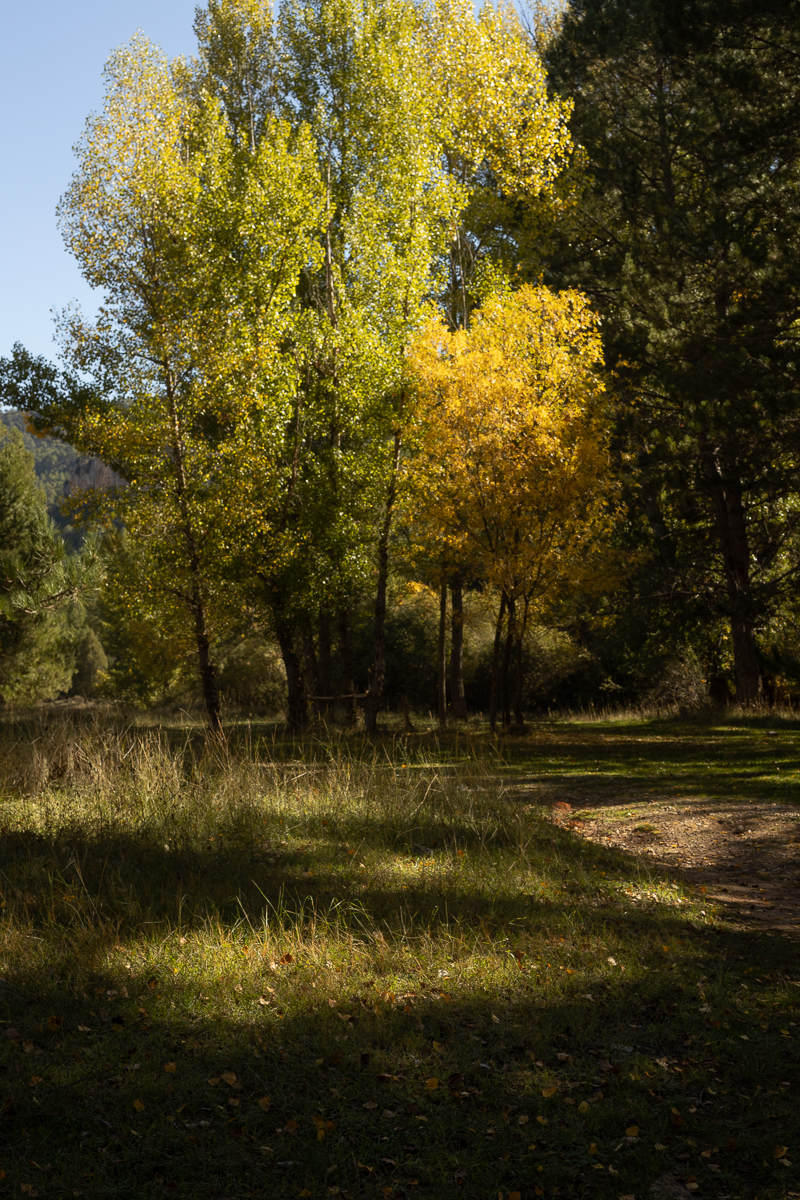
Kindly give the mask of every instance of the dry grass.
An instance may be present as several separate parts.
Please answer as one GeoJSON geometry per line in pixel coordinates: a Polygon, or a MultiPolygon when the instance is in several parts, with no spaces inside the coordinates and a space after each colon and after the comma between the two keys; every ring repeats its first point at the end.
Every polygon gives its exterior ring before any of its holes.
{"type": "Polygon", "coordinates": [[[718,1164],[729,1196],[784,1196],[788,1171],[771,1154],[777,1138],[756,1087],[775,1093],[768,1112],[782,1107],[794,988],[776,943],[767,944],[759,985],[759,1033],[751,1024],[756,985],[745,980],[754,943],[720,927],[672,882],[553,828],[530,787],[522,789],[476,741],[414,751],[409,744],[242,742],[235,750],[207,744],[194,730],[136,730],[93,717],[5,725],[0,783],[1,1008],[4,1023],[6,1184],[43,1195],[354,1196],[643,1195],[656,1175],[670,1169],[687,1176],[718,1164]],[[731,1139],[731,1106],[712,1081],[721,1071],[752,1107],[736,1102],[741,1131],[731,1139]]]}

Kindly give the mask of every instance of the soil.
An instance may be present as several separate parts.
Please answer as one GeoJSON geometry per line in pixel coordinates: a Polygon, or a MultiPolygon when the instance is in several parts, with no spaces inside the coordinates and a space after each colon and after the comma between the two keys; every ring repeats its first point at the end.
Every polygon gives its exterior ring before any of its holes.
{"type": "Polygon", "coordinates": [[[651,867],[655,866],[707,893],[708,899],[723,919],[735,926],[771,930],[800,938],[800,795],[796,804],[696,798],[684,802],[670,798],[627,796],[625,804],[609,805],[607,796],[594,798],[583,791],[579,798],[562,795],[552,806],[552,820],[581,838],[615,848],[651,867]]]}

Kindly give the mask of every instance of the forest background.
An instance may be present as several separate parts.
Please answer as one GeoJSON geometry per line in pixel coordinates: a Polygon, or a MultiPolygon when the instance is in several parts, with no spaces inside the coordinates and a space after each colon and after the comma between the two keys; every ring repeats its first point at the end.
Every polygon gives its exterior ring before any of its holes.
{"type": "Polygon", "coordinates": [[[89,119],[58,219],[67,244],[106,301],[95,319],[69,309],[59,319],[63,363],[56,367],[17,348],[2,366],[3,422],[19,431],[3,445],[2,696],[18,704],[68,694],[189,705],[201,698],[213,727],[226,703],[285,712],[292,726],[336,712],[375,730],[380,707],[437,710],[440,723],[484,711],[494,726],[522,725],[525,710],[652,701],[693,705],[773,698],[797,686],[797,229],[796,6],[733,3],[693,6],[691,15],[659,3],[570,5],[559,19],[470,6],[327,2],[270,9],[255,0],[218,0],[197,13],[198,58],[170,63],[140,35],[110,58],[104,111],[89,119]],[[107,466],[78,471],[78,456],[107,466]],[[67,511],[59,493],[72,476],[67,511]]]}

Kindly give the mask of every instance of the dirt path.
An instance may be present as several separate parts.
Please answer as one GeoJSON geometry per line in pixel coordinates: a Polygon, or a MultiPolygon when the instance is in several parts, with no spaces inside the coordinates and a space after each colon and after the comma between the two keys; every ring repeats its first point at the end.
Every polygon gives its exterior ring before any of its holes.
{"type": "Polygon", "coordinates": [[[740,926],[774,930],[800,938],[800,794],[797,804],[727,800],[701,798],[683,801],[672,798],[630,795],[610,806],[607,796],[594,798],[584,793],[579,796],[562,796],[552,805],[553,820],[584,839],[612,847],[646,863],[666,869],[707,893],[709,899],[722,909],[726,920],[740,926]]]}

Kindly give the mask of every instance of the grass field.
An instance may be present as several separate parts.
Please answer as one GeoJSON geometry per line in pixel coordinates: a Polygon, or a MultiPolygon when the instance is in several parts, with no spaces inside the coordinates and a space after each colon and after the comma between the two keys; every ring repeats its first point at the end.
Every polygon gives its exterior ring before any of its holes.
{"type": "Polygon", "coordinates": [[[559,796],[652,794],[766,796],[798,806],[797,726],[777,720],[544,722],[524,737],[496,741],[478,732],[387,738],[372,745],[354,734],[289,742],[258,726],[232,727],[227,748],[207,745],[197,728],[121,727],[104,718],[39,717],[0,726],[0,1074],[0,1195],[115,1197],[510,1197],[647,1197],[654,1181],[669,1173],[698,1196],[763,1200],[800,1194],[798,1084],[800,973],[797,941],[735,930],[675,880],[557,828],[547,819],[548,803],[559,796]]]}

